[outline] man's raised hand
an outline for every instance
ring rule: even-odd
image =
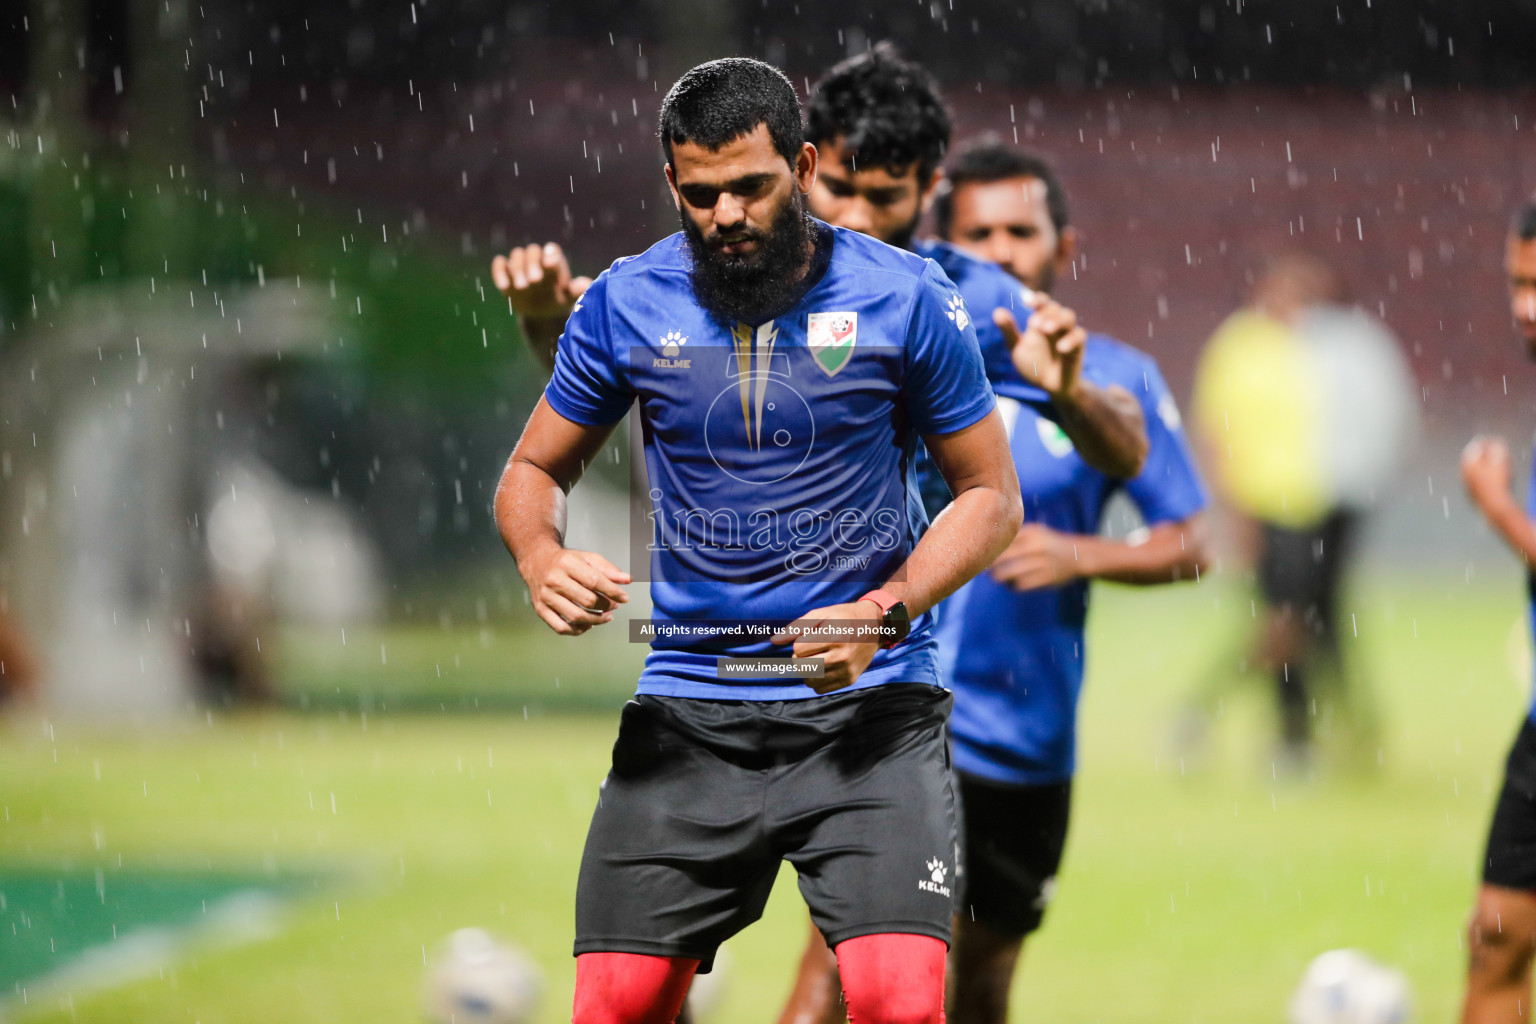
[[[559,244],[550,242],[543,245],[533,244],[513,248],[507,256],[495,256],[492,265],[493,281],[500,292],[511,300],[512,309],[519,317],[534,320],[558,320],[562,322],[570,315],[577,301],[591,283],[588,277],[572,277],[569,263]]]
[[[1073,311],[1041,293],[1030,293],[1025,300],[1033,312],[1022,332],[1008,309],[1000,307],[993,312],[994,321],[1004,335],[1016,371],[1026,380],[1047,392],[1055,409],[1057,422],[1089,467],[1118,479],[1129,479],[1139,473],[1150,448],[1143,413],[1137,398],[1121,384],[1098,387],[1082,373],[1088,335]]]
[[[1046,295],[1036,292],[1025,299],[1033,311],[1022,332],[1010,311],[1001,307],[994,310],[993,319],[1004,335],[1016,369],[1026,380],[1037,385],[1053,397],[1071,394],[1080,380],[1083,355],[1086,343],[1086,331],[1078,325],[1075,312]]]

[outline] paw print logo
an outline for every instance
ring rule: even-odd
[[[680,334],[680,332],[674,330],[669,332],[658,340],[664,354],[668,357],[674,357],[678,355],[682,347],[688,339]]]
[[[954,293],[948,302],[946,312],[947,317],[953,321],[958,330],[962,330],[970,323],[970,319],[962,299],[958,293]]]
[[[947,869],[943,861],[937,858],[927,861],[927,867],[930,872],[931,881],[937,884],[943,884],[947,873]],[[965,315],[962,309],[961,316]]]

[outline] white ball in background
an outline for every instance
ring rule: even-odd
[[[426,1017],[435,1024],[525,1024],[533,1018],[542,992],[542,975],[536,964],[516,947],[499,941],[489,933],[479,928],[466,928],[452,933],[427,975],[425,1001]]]
[[[1291,1024],[1406,1024],[1411,1015],[1410,990],[1405,976],[1399,971],[1379,965],[1359,951],[1344,949],[1323,953],[1312,961],[1291,1001],[1289,1018]]]

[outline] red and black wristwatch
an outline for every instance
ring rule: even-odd
[[[882,649],[891,649],[906,639],[910,631],[910,616],[906,605],[894,595],[882,589],[875,589],[860,597],[859,601],[871,601],[882,609],[882,635],[878,645]]]

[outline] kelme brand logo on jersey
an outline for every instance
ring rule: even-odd
[[[947,898],[951,896],[951,891],[946,882],[947,868],[943,860],[939,858],[933,858],[928,861],[926,866],[929,872],[929,876],[918,881],[918,888],[922,891],[934,893]]]
[[[685,370],[693,364],[693,359],[680,359],[676,357],[682,355],[682,348],[689,343],[680,330],[668,330],[668,332],[656,339],[656,347],[662,349],[662,354],[651,360],[651,365],[658,370]]]
[[[857,336],[857,314],[853,312],[818,312],[808,314],[807,345],[817,364],[829,376],[835,376],[851,359]]]
[[[677,359],[688,339],[678,331],[671,330],[657,340],[657,344],[664,356],[653,359],[653,367],[658,368],[681,369],[688,369],[691,365],[691,359]]]
[[[1074,444],[1057,423],[1044,418],[1039,418],[1036,422],[1037,432],[1043,447],[1052,455],[1061,459],[1074,451]]]

